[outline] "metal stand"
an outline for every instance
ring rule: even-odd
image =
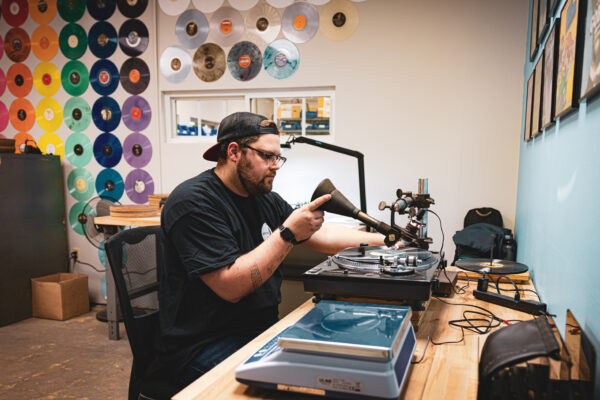
[[[119,303],[113,276],[111,271],[107,271],[106,276],[107,303],[106,312],[106,316],[109,332],[109,340],[120,340],[119,330],[118,313]],[[118,226],[103,226],[103,230],[105,241],[118,232]],[[110,262],[107,257],[106,262],[107,270],[110,269]]]

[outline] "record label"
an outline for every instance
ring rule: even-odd
[[[35,67],[33,74],[33,83],[38,93],[45,97],[50,97],[55,95],[59,90],[61,82],[60,73],[57,67],[50,62],[41,62]]]
[[[33,126],[35,122],[36,118],[35,114],[35,110],[33,106],[30,101],[24,98],[16,98],[11,104],[9,108],[9,119],[14,129],[21,132],[25,132],[30,130]]]
[[[8,24],[14,27],[17,27],[23,24],[27,18],[28,14],[28,3],[24,0],[4,0],[1,7],[2,15]]]
[[[136,18],[142,15],[146,9],[148,4],[148,0],[117,0],[117,5],[121,13],[127,18]]]
[[[117,89],[119,81],[119,72],[114,64],[107,59],[102,59],[95,62],[90,71],[90,82],[94,90],[101,95],[110,95]]]
[[[51,61],[56,55],[59,48],[59,40],[56,31],[47,25],[40,26],[33,32],[31,40],[31,47],[35,56],[42,61]]]
[[[119,73],[121,84],[128,93],[136,95],[141,93],[148,87],[150,80],[150,72],[148,66],[142,59],[136,58],[130,58],[124,62]]]
[[[320,18],[320,29],[324,36],[333,41],[342,41],[347,39],[352,36],[358,27],[359,21],[359,14],[355,4],[348,0],[333,0],[321,9]]]
[[[224,73],[226,67],[225,54],[222,48],[213,43],[207,43],[203,45],[195,52],[193,61],[195,74],[202,80],[206,82],[212,82],[218,80]]]
[[[90,30],[88,36],[88,45],[92,53],[99,58],[109,58],[116,50],[118,41],[117,37],[117,33],[114,27],[109,23],[105,21],[99,21],[94,24]]]
[[[36,120],[41,129],[48,132],[54,132],[60,127],[63,121],[63,114],[61,105],[58,101],[50,97],[46,97],[39,102],[36,108]]]
[[[148,47],[149,39],[148,31],[143,22],[135,19],[131,19],[124,22],[119,29],[118,39],[121,50],[127,55],[133,57],[141,55]]]
[[[252,79],[259,73],[262,66],[262,55],[258,47],[254,44],[247,41],[242,41],[233,46],[228,55],[227,62],[227,67],[234,78],[241,81],[247,81]]]
[[[170,82],[175,83],[179,83],[186,79],[190,72],[192,65],[192,59],[187,50],[178,46],[170,46],[164,50],[161,56],[159,66],[160,71],[164,78]]]
[[[93,148],[90,139],[82,133],[72,133],[67,139],[65,146],[65,151],[67,159],[74,167],[84,167],[89,163],[93,155]]]
[[[7,73],[7,79],[6,83],[10,92],[16,97],[20,98],[25,97],[30,93],[33,86],[33,78],[32,74],[29,69],[25,64],[21,63],[14,63],[9,69]]]
[[[123,110],[123,122],[130,130],[138,132],[144,130],[149,124],[151,120],[151,108],[148,102],[143,97],[135,95],[130,97],[124,102],[122,112]]]
[[[250,10],[246,18],[246,29],[250,34],[258,37],[267,43],[270,43],[275,40],[279,33],[281,28],[281,17],[278,11],[271,6],[265,3],[261,3]]]
[[[59,35],[59,47],[62,53],[69,59],[77,59],[84,55],[87,48],[87,35],[83,28],[77,24],[71,23],[64,26]]]
[[[280,39],[273,42],[265,49],[264,61],[264,69],[270,76],[276,79],[285,79],[293,75],[298,68],[299,64],[299,53],[296,46],[292,42],[285,39]]]
[[[124,191],[124,182],[120,174],[113,169],[108,168],[101,171],[96,178],[96,191],[101,198],[116,202],[120,200]]]
[[[0,132],[5,130],[7,126],[9,121],[8,114],[8,110],[4,103],[0,100]]]
[[[121,110],[117,102],[113,99],[106,96],[97,99],[92,108],[92,118],[94,123],[98,129],[104,132],[110,132],[115,130],[119,125],[121,117]]]
[[[57,7],[59,15],[67,22],[74,22],[79,20],[83,15],[85,11],[86,5],[85,1],[79,0],[57,0]]]
[[[319,27],[319,15],[315,7],[311,4],[303,2],[294,3],[286,8],[282,16],[282,29],[286,38],[296,43],[304,43],[311,39],[316,33]]]
[[[85,236],[85,225],[87,221],[89,215],[96,216],[96,214],[92,207],[88,204],[84,202],[77,202],[70,208],[68,217],[70,226],[76,233],[80,235]]]
[[[88,103],[83,99],[79,97],[72,97],[65,103],[64,112],[63,111],[65,124],[70,130],[82,132],[86,130],[90,124],[91,120],[91,109]]]
[[[128,174],[125,181],[125,191],[130,200],[138,204],[144,204],[148,202],[148,195],[154,194],[154,183],[152,178],[149,173],[141,169],[135,169]]]
[[[15,154],[22,154],[25,150],[25,145],[29,146],[38,147],[36,142],[34,138],[29,133],[23,132],[18,132],[13,138],[15,141]]]
[[[87,8],[89,13],[94,19],[99,20],[105,20],[111,17],[115,11],[116,7],[116,1],[112,0],[87,0]]]
[[[192,9],[183,12],[178,18],[176,24],[176,34],[183,47],[190,49],[195,49],[202,45],[205,41],[209,32],[209,26],[208,21],[202,12]]]
[[[144,135],[140,133],[131,133],[125,140],[123,144],[123,150],[124,157],[128,164],[135,168],[141,168],[147,165],[150,161],[152,157],[152,146],[148,138]]]
[[[71,60],[65,64],[61,72],[61,79],[62,85],[66,92],[72,96],[80,96],[86,91],[89,85],[89,74],[87,68],[82,62],[75,60]]]
[[[72,197],[79,201],[86,201],[91,198],[95,190],[95,184],[93,175],[87,170],[83,168],[74,168],[69,174],[67,178],[67,187]]]
[[[210,20],[210,29],[212,41],[224,47],[228,47],[239,41],[241,39],[244,32],[244,23],[240,12],[230,7],[222,7],[213,14]]]
[[[54,18],[57,11],[57,7],[56,0],[29,0],[29,12],[33,20],[40,25],[46,25],[50,23]]]
[[[224,1],[225,0],[192,0],[195,7],[197,9],[204,13],[211,13],[221,7]]]
[[[28,34],[23,29],[19,28],[11,28],[6,34],[4,40],[4,47],[6,54],[12,61],[17,62],[21,62],[27,59],[29,55],[31,48],[30,40]]]
[[[118,138],[114,135],[110,133],[104,133],[99,135],[94,142],[93,148],[94,156],[100,165],[106,168],[112,168],[120,162],[122,155],[122,147]]]
[[[64,157],[65,153],[64,148],[64,144],[61,138],[56,134],[52,132],[47,132],[41,136],[38,142],[38,146],[43,154],[51,155],[55,155],[59,156],[61,161]]]

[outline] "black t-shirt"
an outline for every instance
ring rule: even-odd
[[[202,275],[234,263],[238,257],[254,249],[282,224],[292,211],[292,207],[274,192],[263,195],[242,197],[229,190],[212,169],[182,183],[170,195],[161,214],[162,242],[164,255],[160,271],[159,304],[163,361],[175,369],[184,365],[199,351],[212,341],[231,334],[258,334],[277,321],[282,274],[279,269],[259,288],[236,303],[231,303],[220,298],[200,279]]]

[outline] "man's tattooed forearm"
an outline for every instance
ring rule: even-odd
[[[262,279],[260,271],[258,265],[255,263],[251,265],[250,270],[250,275],[252,283],[253,289],[254,290],[258,289],[261,285],[262,283]]]

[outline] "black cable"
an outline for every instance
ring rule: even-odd
[[[529,289],[518,288],[518,289],[501,288],[500,291],[510,291],[510,292],[518,290],[518,291],[523,292],[530,292],[535,294],[539,301],[541,301],[541,299],[539,295],[535,290]],[[488,285],[492,288],[496,288],[498,291],[498,289],[497,285],[491,283]]]
[[[423,360],[427,350],[428,345],[430,341],[430,335],[429,337],[428,335],[426,344],[423,350],[423,352],[419,360],[415,361],[411,361],[411,364],[418,364]]]
[[[106,272],[106,269],[102,270],[97,269],[96,267],[91,264],[77,260],[75,260],[73,267],[74,268],[76,264],[80,264],[85,265],[100,273],[102,273]]]
[[[435,212],[427,208],[427,209],[424,210],[435,215],[438,219],[440,227],[442,237],[442,241],[441,246],[439,251],[440,257],[443,253],[443,250],[445,238],[444,233],[442,226],[442,222],[440,216]]]

